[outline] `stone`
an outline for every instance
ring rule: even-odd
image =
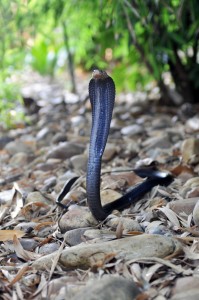
[[[86,171],[87,167],[87,156],[83,154],[79,154],[81,155],[76,155],[71,157],[70,160],[71,163],[73,168],[76,170],[79,170]]]
[[[141,125],[133,124],[135,125],[130,125],[122,128],[121,130],[121,134],[123,135],[133,137],[131,136],[139,135],[143,133],[144,133],[144,129]]]
[[[49,200],[43,196],[40,192],[36,191],[34,192],[32,192],[28,194],[26,199],[26,203],[39,202],[40,202],[44,203],[49,204]]]
[[[102,266],[106,258],[111,255],[124,260],[127,261],[137,258],[148,257],[158,257],[162,258],[172,254],[177,251],[182,251],[182,247],[181,243],[174,238],[158,235],[151,235],[143,234],[141,235],[128,237],[124,238],[100,243],[88,244],[82,244],[69,248],[63,250],[61,255],[59,258],[59,263],[63,266],[68,269],[82,268],[85,269],[92,268],[98,266]],[[46,268],[51,268],[53,262],[58,252],[56,252],[40,258],[33,262],[32,267],[38,270],[46,270]]]
[[[67,231],[64,236],[65,236],[65,240],[68,245],[73,246],[77,245],[85,241],[85,239],[83,237],[84,232],[90,228],[88,227],[84,228],[78,228]]]
[[[58,243],[48,243],[44,245],[42,245],[39,249],[39,253],[45,255],[52,253],[58,250],[60,246]]]
[[[13,166],[23,166],[27,165],[28,160],[28,156],[27,154],[23,152],[21,152],[14,154],[11,158],[10,160],[10,164]]]
[[[6,149],[10,155],[13,155],[17,153],[21,152],[29,154],[32,154],[33,153],[33,149],[28,145],[26,143],[19,140],[14,140],[16,141],[12,141],[7,144],[4,149]]]
[[[63,233],[64,233],[67,231],[78,228],[83,228],[97,225],[98,223],[91,214],[88,208],[74,205],[70,207],[70,208],[62,217],[59,222],[60,231]]]
[[[119,276],[105,275],[104,277],[100,279],[90,280],[86,286],[82,288],[81,289],[75,296],[70,299],[73,300],[99,300],[97,299],[104,300],[110,299],[119,300],[136,300],[137,294],[138,296],[141,292],[140,290],[132,280],[126,279],[121,276]]]
[[[123,217],[115,217],[115,216],[108,220],[107,225],[113,229],[117,230],[116,229],[119,223],[122,223],[123,230],[126,232],[134,231],[138,231],[142,232],[143,230],[139,223],[136,221],[132,219]]]
[[[117,150],[115,145],[113,144],[107,143],[102,159],[102,161],[106,162],[111,160],[114,156],[115,155]]]
[[[61,143],[57,146],[53,147],[47,154],[47,159],[52,158],[58,158],[63,160],[71,157],[75,155],[81,154],[84,151],[85,147],[79,144],[68,142],[63,142],[65,143]]]
[[[193,161],[193,157],[196,155],[199,155],[199,139],[191,138],[187,138],[189,139],[184,140],[181,147],[182,156],[184,163],[185,163],[189,164],[192,159]]]

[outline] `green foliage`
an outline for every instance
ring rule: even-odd
[[[66,62],[72,58],[75,64],[89,71],[95,67],[111,70],[117,85],[117,90],[143,88],[147,82],[155,79],[160,86],[165,91],[162,74],[166,71],[170,71],[178,92],[188,100],[195,102],[199,87],[198,47],[199,9],[199,0],[130,0],[87,0],[83,1],[75,0],[39,0],[24,1],[20,0],[3,0],[0,9],[0,37],[2,42],[0,47],[1,63],[1,68],[18,68],[23,62],[25,57],[32,67],[42,74],[54,76],[57,70],[62,69],[67,66]]]
[[[16,101],[21,102],[21,98],[20,93],[19,86],[10,82],[4,78],[1,77],[0,80],[0,124],[4,124],[7,128],[11,128],[18,122],[25,118],[24,117],[23,112],[19,111],[16,111]]]

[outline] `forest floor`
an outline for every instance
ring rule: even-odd
[[[89,78],[85,75],[78,84],[79,96],[68,92],[62,85],[36,75],[30,75],[28,79],[23,79],[24,109],[29,122],[17,124],[14,129],[4,130],[0,133],[0,299],[74,299],[154,299],[159,300],[170,299],[199,300],[199,117],[198,108],[186,103],[180,107],[163,106],[159,104],[157,87],[153,87],[149,92],[122,93],[117,95],[108,143],[103,157],[101,183],[101,195],[103,203],[107,203],[121,196],[131,187],[143,180],[134,174],[133,169],[144,166],[155,166],[172,174],[175,180],[167,187],[157,186],[134,205],[122,212],[114,211],[103,223],[98,223],[92,216],[86,204],[86,175],[88,148],[91,124],[91,109],[87,89]],[[61,202],[69,206],[68,212],[56,205],[56,199],[67,181],[76,176],[80,177]]]

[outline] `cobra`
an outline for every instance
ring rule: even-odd
[[[101,168],[102,158],[108,138],[110,126],[115,99],[115,85],[113,80],[105,71],[95,70],[89,84],[89,94],[92,111],[92,122],[90,140],[89,153],[87,169],[87,202],[91,212],[96,219],[100,221],[104,220],[114,209],[123,210],[139,199],[146,193],[150,191],[156,185],[169,185],[173,179],[171,174],[167,172],[162,172],[158,170],[150,171],[150,175],[144,171],[135,171],[142,177],[147,177],[147,179],[120,198],[102,207],[100,195],[100,188]]]

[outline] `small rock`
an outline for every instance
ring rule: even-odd
[[[11,156],[12,155],[13,155],[17,153],[21,152],[29,154],[33,153],[33,149],[28,145],[26,143],[19,140],[14,140],[16,141],[13,141],[9,143],[5,146],[5,148]]]
[[[57,161],[54,163],[48,163],[46,162],[37,164],[35,167],[35,171],[36,170],[45,171],[43,172],[51,171],[57,168],[58,167],[58,163],[62,161],[60,159],[59,162]]]
[[[187,121],[185,125],[186,129],[186,131],[190,133],[197,132],[199,131],[199,116],[194,116],[196,117],[191,118]]]
[[[114,215],[114,217],[109,220],[108,219],[107,225],[113,229],[116,229],[119,223],[121,222],[123,227],[123,230],[126,232],[134,231],[138,231],[142,232],[143,230],[139,223],[136,221],[129,218],[119,217],[115,217]]]
[[[141,292],[134,282],[132,280],[126,279],[120,276],[105,275],[102,279],[90,280],[87,285],[78,292],[75,296],[70,299],[73,300],[99,300],[97,299],[104,300],[110,299],[121,300],[131,300],[136,299],[137,295],[141,293]]]
[[[199,298],[199,288],[198,290],[199,283],[199,279],[198,277],[188,276],[189,277],[179,278],[177,279],[174,288],[172,289],[172,293],[173,297],[170,299],[175,300],[188,300],[186,299],[193,300],[198,300]]]
[[[130,125],[122,128],[121,131],[122,134],[128,136],[132,136],[130,137],[144,133],[144,129],[141,125],[133,124],[135,125]]]
[[[73,246],[77,245],[83,242],[84,242],[84,240],[83,235],[85,231],[89,229],[89,227],[85,227],[87,228],[78,228],[67,231],[64,236],[65,236],[65,240],[68,245]]]
[[[103,190],[100,192],[102,204],[104,205],[110,203],[115,200],[121,197],[123,195],[118,192],[110,189],[106,189],[104,190]]]
[[[40,202],[44,203],[49,204],[49,200],[44,197],[40,192],[36,191],[34,192],[29,193],[26,199],[26,203],[39,202]]]
[[[74,127],[77,127],[83,124],[85,124],[86,120],[84,119],[86,118],[80,115],[76,115],[78,116],[75,116],[71,118],[71,122]]]
[[[49,127],[45,127],[43,128],[37,133],[36,137],[37,141],[45,140],[45,144],[46,142],[46,140],[52,139],[52,137],[53,133],[51,132]]]
[[[32,251],[36,250],[35,249],[39,244],[39,242],[38,242],[32,238],[22,238],[24,239],[20,239],[20,242],[22,246],[25,250]]]
[[[58,158],[63,160],[71,157],[75,155],[81,154],[84,150],[85,149],[83,145],[67,142],[63,142],[65,143],[60,143],[60,144],[49,151],[47,155],[47,158]]]
[[[111,240],[116,238],[116,233],[114,232],[112,232],[108,230],[102,229],[103,230],[97,229],[89,229],[85,231],[84,234],[85,239],[88,240],[98,239],[108,241],[106,240]]]
[[[166,235],[168,236],[172,234],[170,233],[168,228],[166,226],[162,225],[160,221],[153,221],[149,223],[145,229],[145,232],[149,234],[153,234]]]
[[[8,136],[3,136],[1,137],[0,138],[0,150],[2,150],[6,145],[7,144],[12,141],[13,141],[13,138],[12,138]]]
[[[13,166],[23,166],[27,165],[28,160],[28,156],[27,154],[22,152],[19,152],[15,154],[11,157],[10,162],[10,164]]]
[[[53,176],[49,178],[44,181],[44,185],[42,189],[42,191],[47,191],[56,185],[57,181],[57,178],[54,176]]]
[[[0,204],[5,204],[5,203],[9,204],[12,200],[13,196],[13,192],[14,193],[12,189],[8,190],[7,190],[0,192]]]
[[[83,154],[79,154],[81,155],[76,155],[71,157],[70,161],[74,169],[79,170],[86,171],[87,167],[87,156]]]
[[[199,226],[199,197],[198,200],[193,210],[193,218],[195,225]]]
[[[52,143],[55,144],[57,144],[61,142],[66,142],[67,138],[66,139],[66,134],[62,133],[57,133],[53,136],[52,141]]]
[[[182,249],[181,243],[174,239],[169,237],[158,235],[149,235],[143,234],[137,236],[129,237],[100,243],[88,244],[82,244],[68,248],[63,250],[61,255],[59,259],[59,263],[65,267],[70,269],[79,268],[87,269],[90,267],[94,267],[102,265],[107,257],[108,256],[113,254],[119,258],[121,257],[127,261],[132,259],[144,257],[165,257],[174,253],[177,251],[181,251]],[[41,271],[42,270],[47,268],[51,268],[53,262],[57,254],[56,252],[40,258],[33,262],[32,267]]]
[[[58,250],[60,246],[58,243],[47,243],[49,244],[42,245],[39,249],[39,253],[45,255],[50,254]]]
[[[167,117],[166,116],[159,118],[154,118],[156,119],[152,120],[152,126],[154,130],[160,129],[164,129],[170,127],[171,127],[171,121],[170,117]]]
[[[88,208],[84,207],[72,206],[74,207],[70,207],[70,210],[65,213],[62,217],[59,222],[60,231],[63,233],[64,233],[67,231],[77,228],[83,228],[97,225],[98,223],[91,214]]]
[[[116,153],[116,146],[113,144],[107,143],[103,156],[102,161],[106,162],[111,160],[114,156]]]
[[[38,224],[39,223],[33,222],[22,222],[18,224],[13,228],[16,230],[20,230],[25,232],[29,232],[29,231],[34,229]]]
[[[66,195],[62,201],[63,204],[67,204],[70,201],[72,201],[78,204],[81,201],[85,199],[86,199],[86,191],[82,188],[79,187],[79,188],[69,191]]]
[[[145,148],[145,150],[150,150],[151,148],[153,152],[154,150],[154,148],[165,149],[167,149],[171,147],[171,142],[169,138],[168,134],[161,134],[161,136],[150,137],[144,141],[143,145]]]
[[[189,164],[192,159],[193,161],[193,157],[197,155],[199,155],[199,139],[191,138],[184,140],[184,142],[182,144],[181,149],[183,161],[188,164]]]

